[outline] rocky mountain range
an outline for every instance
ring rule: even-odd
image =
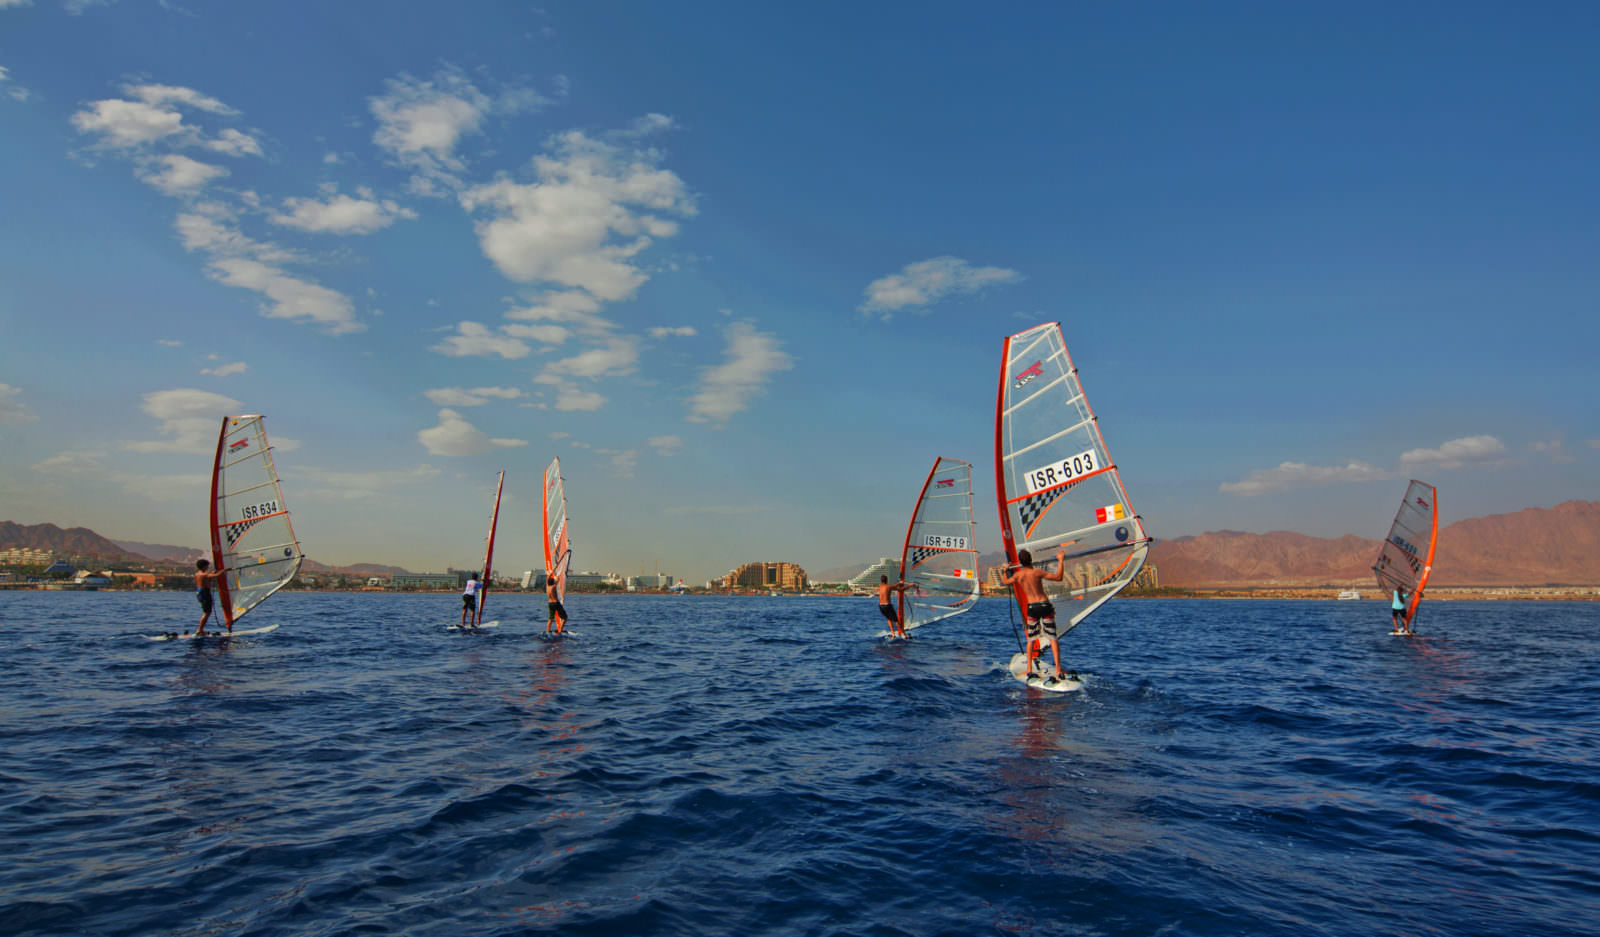
[[[1438,586],[1483,586],[1600,585],[1600,502],[1568,501],[1547,509],[1538,508],[1453,522],[1440,530],[1431,584]],[[1382,541],[1354,536],[1323,538],[1285,531],[1258,534],[1226,530],[1157,541],[1148,560],[1156,566],[1163,587],[1371,586],[1373,578],[1371,568]],[[870,564],[817,571],[811,578],[824,581],[849,578]],[[979,556],[980,571],[1005,561],[999,552]]]
[[[4,520],[0,525],[0,549],[15,547],[50,550],[59,557],[79,557],[104,563],[142,566],[156,564],[190,566],[196,558],[209,557],[209,551],[202,548],[109,539],[87,528],[79,527],[64,529],[53,524],[23,525]],[[331,573],[362,577],[391,575],[410,572],[402,567],[364,563],[332,568],[307,557],[301,568],[306,573]]]

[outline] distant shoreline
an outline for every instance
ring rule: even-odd
[[[1284,587],[1212,587],[1208,588],[1165,588],[1153,591],[1123,591],[1117,599],[1136,599],[1344,601],[1387,604],[1388,598],[1374,589],[1363,591],[1359,600],[1340,600],[1338,588]],[[1600,586],[1542,586],[1534,587],[1499,586],[1495,587],[1436,587],[1424,591],[1428,601],[1563,601],[1586,602],[1600,601]],[[643,598],[658,597],[819,598],[852,598],[873,599],[872,595],[853,595],[838,593],[784,593],[774,596],[762,593],[688,592],[684,593],[607,591],[603,592],[572,592],[569,596],[608,595]],[[357,595],[362,594],[407,595],[422,597],[455,596],[455,590],[392,590],[368,587],[357,589],[284,589],[284,593]],[[57,592],[188,592],[174,589],[57,586],[50,588],[36,584],[0,584],[0,592],[44,591]],[[497,596],[525,595],[542,599],[543,591],[500,588],[490,593]],[[1006,598],[1002,595],[985,594],[982,598]]]

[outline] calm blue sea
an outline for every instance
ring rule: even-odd
[[[1067,659],[1087,674],[1083,694],[1030,692],[999,669],[1015,648],[1006,601],[994,599],[901,645],[872,640],[881,623],[871,599],[570,597],[573,638],[544,642],[542,596],[492,594],[493,634],[446,633],[459,608],[454,596],[278,594],[240,626],[282,623],[277,633],[223,643],[148,643],[140,634],[193,627],[197,607],[189,594],[0,593],[0,934],[487,935],[545,933],[612,935],[1574,935],[1600,932],[1600,603],[1430,603],[1413,641],[1388,636],[1389,613],[1379,602],[1115,601],[1064,640]]]

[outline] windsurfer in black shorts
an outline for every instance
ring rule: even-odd
[[[559,634],[564,630],[564,626],[567,620],[567,614],[559,597],[558,580],[552,577],[547,578],[546,588],[548,612],[547,625],[547,634],[551,633],[551,628],[554,624],[554,633]]]
[[[901,581],[891,585],[887,580],[887,576],[883,574],[880,578],[880,584],[877,588],[880,611],[889,624],[889,637],[907,638],[907,634],[895,608],[891,593],[897,591],[902,592],[911,586],[907,582]]]
[[[197,637],[205,634],[204,629],[213,612],[213,596],[210,585],[221,577],[225,571],[224,567],[213,571],[209,571],[210,562],[201,558],[197,563],[197,570],[195,577],[197,600],[202,608],[203,614],[195,633]],[[227,623],[227,630],[231,632],[231,623]]]
[[[1058,546],[1056,556],[1056,571],[1051,575],[1032,567],[1032,554],[1025,549],[1018,552],[1020,567],[1008,566],[1002,578],[1003,584],[1017,587],[1027,605],[1025,617],[1027,638],[1025,675],[1032,673],[1034,661],[1040,650],[1041,638],[1048,639],[1055,663],[1055,679],[1063,678],[1055,624],[1055,609],[1043,589],[1042,580],[1063,581],[1065,548]]]

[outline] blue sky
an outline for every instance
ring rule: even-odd
[[[539,477],[553,455],[565,466],[577,567],[633,574],[657,569],[698,582],[748,560],[790,560],[816,570],[897,551],[914,494],[936,456],[972,460],[982,549],[998,549],[993,493],[993,410],[1001,338],[1042,321],[1059,321],[1134,504],[1158,539],[1228,529],[1381,536],[1410,476],[1437,484],[1444,521],[1600,496],[1600,408],[1594,406],[1600,255],[1600,8],[1582,4],[1144,4],[1092,8],[926,4],[227,4],[0,0],[0,519],[88,526],[118,539],[203,544],[208,458],[222,413],[263,412],[301,539],[314,559],[440,569],[478,556],[496,470],[508,470],[496,566],[509,573],[539,565]]]

